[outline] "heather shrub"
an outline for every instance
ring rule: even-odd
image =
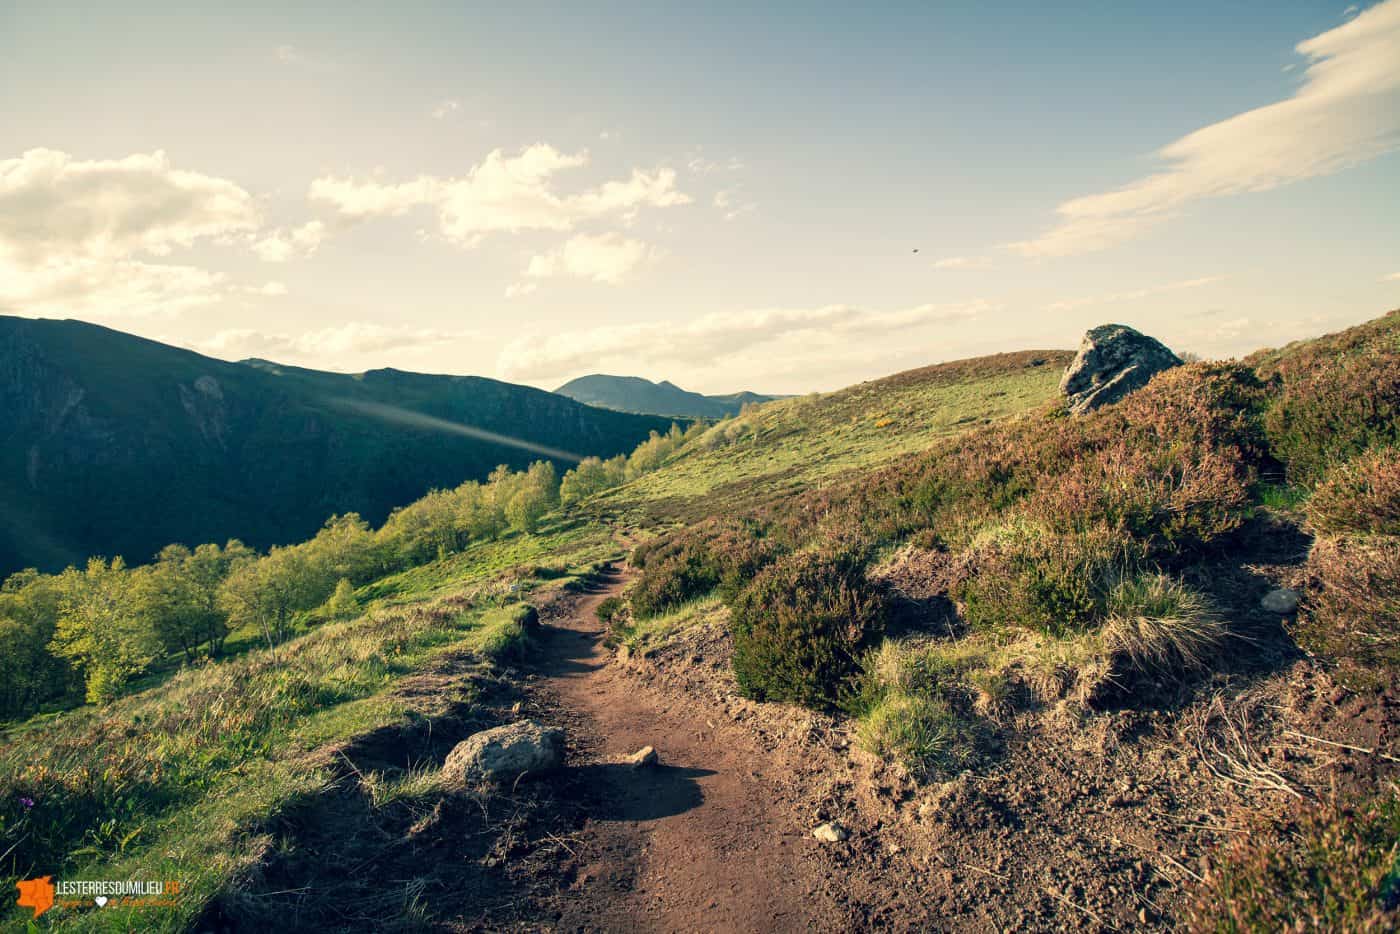
[[[1393,672],[1400,661],[1400,537],[1376,536],[1317,540],[1311,549],[1306,568],[1309,575],[1301,613],[1292,631],[1299,645],[1313,653],[1348,663],[1347,667],[1379,668]]]
[[[1084,629],[1104,619],[1107,593],[1126,565],[1140,558],[1131,543],[1114,530],[1099,528],[1060,533],[1034,522],[1014,521],[988,532],[972,547],[967,572],[955,585],[953,594],[967,623],[974,628],[1022,627],[1041,630],[1057,637]]]
[[[1191,930],[1224,932],[1302,930],[1337,931],[1394,931],[1400,920],[1400,865],[1395,845],[1400,836],[1400,801],[1388,794],[1347,807],[1332,804],[1310,810],[1264,832],[1234,835],[1232,844],[1216,857],[1185,915]]]
[[[1332,534],[1363,533],[1400,535],[1400,448],[1391,447],[1369,452],[1330,470],[1307,504],[1306,513],[1309,524],[1319,533]]]
[[[854,553],[805,553],[789,554],[758,573],[730,602],[733,639],[733,668],[740,688],[746,695],[761,700],[790,701],[821,709],[834,707],[858,675],[861,655],[883,632],[886,610],[883,594],[866,580],[862,562]]]
[[[1393,336],[1335,355],[1311,353],[1278,368],[1280,390],[1264,421],[1276,456],[1286,463],[1290,481],[1309,485],[1321,479],[1330,466],[1357,456],[1370,448],[1395,445],[1400,439],[1400,347]]]
[[[760,536],[761,527],[749,522],[709,520],[651,545],[639,553],[634,551],[632,562],[643,567],[643,572],[628,594],[632,608],[639,619],[664,613],[717,590],[727,599],[744,586],[758,570],[776,558],[781,550],[774,541]]]

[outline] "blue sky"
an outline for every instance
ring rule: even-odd
[[[1351,8],[1335,3],[1086,4],[1068,12],[1037,4],[710,4],[337,4],[287,11],[268,5],[12,3],[0,11],[0,313],[88,319],[233,359],[253,355],[347,371],[382,366],[495,376],[548,387],[585,372],[634,373],[708,391],[825,389],[938,360],[1024,346],[1073,346],[1087,326],[1123,320],[1193,352],[1224,356],[1356,323],[1400,303],[1400,0]]]

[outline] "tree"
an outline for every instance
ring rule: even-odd
[[[303,548],[299,546],[273,548],[265,557],[244,563],[233,569],[220,587],[218,601],[233,625],[251,624],[258,628],[270,648],[284,642],[290,631],[294,614],[320,604],[325,598],[327,588],[320,587],[315,571]]]
[[[44,702],[66,695],[78,680],[66,659],[55,656],[48,649],[56,630],[60,593],[57,578],[28,569],[10,576],[0,588],[0,717],[19,717],[36,711]]]
[[[146,617],[141,613],[132,576],[119,557],[109,564],[102,558],[92,558],[83,572],[70,567],[59,578],[61,595],[55,633],[49,647],[55,654],[71,660],[84,676],[89,702],[105,703],[115,698],[126,684],[145,671],[160,652],[160,641]]]
[[[328,618],[337,620],[348,619],[357,615],[361,607],[360,603],[349,580],[342,578],[338,583],[335,590],[325,604],[325,611]]]

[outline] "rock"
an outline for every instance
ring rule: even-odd
[[[1124,325],[1108,324],[1091,329],[1084,337],[1077,355],[1065,371],[1059,389],[1067,397],[1069,412],[1081,415],[1107,404],[1116,402],[1131,392],[1145,385],[1157,373],[1181,365],[1182,361],[1169,349],[1158,341]]]
[[[817,826],[812,832],[813,837],[824,843],[835,843],[844,841],[849,838],[849,833],[839,822],[830,821]]]
[[[523,701],[516,701],[510,708],[512,715],[518,716],[523,712],[524,706]]]
[[[1283,615],[1290,615],[1297,611],[1299,604],[1299,595],[1296,591],[1281,587],[1270,592],[1263,597],[1260,604],[1264,610]]]
[[[477,733],[460,743],[449,753],[443,767],[444,776],[453,784],[474,784],[482,782],[509,783],[528,773],[532,775],[552,771],[562,766],[564,757],[564,735],[561,729],[546,726],[536,720],[526,720]]]
[[[625,762],[634,768],[639,768],[656,765],[658,762],[658,756],[654,747],[649,745],[643,747],[635,753],[627,757]]]

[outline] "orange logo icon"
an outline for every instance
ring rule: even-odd
[[[17,904],[21,907],[33,907],[35,918],[39,917],[53,906],[55,898],[55,889],[50,875],[15,883],[20,893]]]

